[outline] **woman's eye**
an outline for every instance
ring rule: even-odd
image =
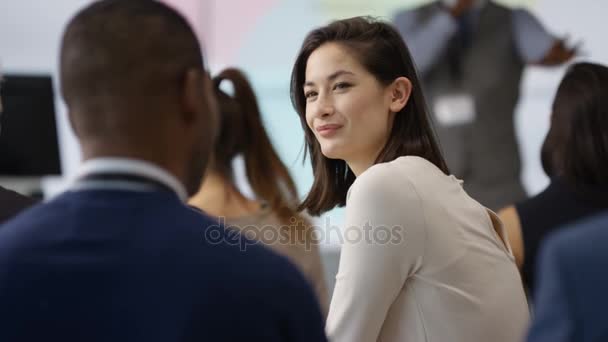
[[[305,93],[305,98],[308,99],[313,97],[317,95],[318,94],[314,91],[310,91]]]
[[[340,83],[336,83],[334,86],[334,89],[345,89],[351,86],[349,83],[341,82]]]

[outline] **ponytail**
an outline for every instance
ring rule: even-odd
[[[219,73],[214,79],[215,90],[218,96],[221,118],[221,128],[220,137],[215,152],[215,168],[230,181],[236,188],[232,175],[232,160],[239,154],[243,154],[247,178],[254,193],[258,199],[265,201],[287,226],[299,223],[302,219],[294,209],[299,200],[295,184],[286,167],[280,159],[272,144],[263,124],[255,93],[245,75],[236,68],[228,68]],[[230,81],[234,89],[232,97],[220,89],[221,81]]]

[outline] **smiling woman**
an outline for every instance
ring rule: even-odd
[[[314,184],[300,207],[318,215],[339,205],[346,205],[344,243],[326,327],[331,341],[487,341],[508,342],[520,340],[527,325],[528,313],[523,287],[501,224],[496,215],[467,195],[460,181],[449,174],[433,132],[420,86],[410,54],[399,34],[388,24],[360,17],[338,21],[312,31],[305,40],[294,65],[291,82],[292,101],[300,117],[313,167]],[[512,318],[507,322],[502,319],[505,315]]]
[[[291,99],[305,129],[307,149],[310,154],[315,179],[311,190],[301,206],[314,214],[321,214],[337,206],[345,205],[347,192],[357,175],[373,164],[390,161],[399,156],[410,155],[419,156],[431,162],[445,174],[449,172],[434,136],[422,91],[411,87],[419,83],[410,54],[397,32],[385,23],[370,23],[365,19],[359,17],[350,20],[340,21],[328,26],[328,30],[320,29],[311,32],[303,44],[293,69],[291,83]],[[327,132],[322,129],[334,128]]]
[[[405,105],[411,93],[411,82],[406,77],[398,77],[391,86],[385,87],[363,68],[347,49],[336,43],[327,43],[312,52],[307,62],[306,82],[304,88],[306,100],[306,121],[320,145],[322,153],[329,158],[345,160],[356,175],[361,174],[374,160],[387,141],[395,116]]]

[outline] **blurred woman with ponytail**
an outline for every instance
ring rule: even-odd
[[[289,258],[306,276],[317,294],[322,310],[326,312],[328,301],[323,269],[320,259],[319,250],[310,223],[295,210],[299,200],[295,184],[288,171],[273,147],[264,127],[254,91],[243,73],[235,68],[227,68],[213,79],[220,112],[220,132],[210,164],[199,192],[191,198],[189,203],[210,215],[218,217],[228,226],[240,230],[245,236],[264,243],[277,252]],[[256,199],[247,198],[236,185],[233,163],[237,156],[243,157],[247,180]],[[234,90],[231,96],[219,88],[223,82],[229,82]]]

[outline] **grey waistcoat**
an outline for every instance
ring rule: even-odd
[[[448,164],[453,174],[463,179],[465,188],[472,197],[493,210],[525,198],[525,193],[520,181],[520,161],[514,127],[514,110],[518,100],[520,82],[524,66],[522,59],[517,55],[511,23],[511,11],[490,1],[480,12],[477,24],[473,29],[470,44],[460,57],[461,78],[452,76],[448,48],[428,73],[421,78],[431,111],[437,97],[442,94],[455,93],[466,93],[472,95],[476,109],[476,120],[471,123],[452,126],[442,126],[435,117],[435,127]],[[420,8],[417,14],[422,21],[440,9],[436,2]]]

